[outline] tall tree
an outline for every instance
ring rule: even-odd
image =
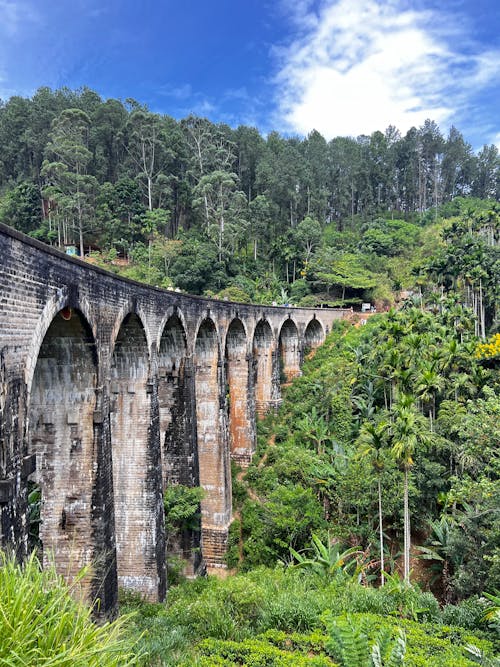
[[[88,138],[90,119],[86,113],[78,109],[65,109],[53,123],[50,135],[50,141],[47,147],[47,154],[56,160],[46,160],[43,165],[42,176],[45,180],[45,191],[48,197],[53,200],[71,216],[77,229],[81,256],[84,256],[84,232],[93,217],[93,201],[98,183],[95,178],[87,173],[87,168],[92,156],[88,148]]]
[[[377,423],[367,421],[364,423],[359,435],[357,443],[359,447],[359,456],[368,459],[377,477],[378,501],[379,529],[380,564],[381,572],[381,585],[384,586],[385,580],[384,546],[382,498],[381,476],[385,467],[387,440],[387,436],[390,424],[388,420],[382,420]]]
[[[404,579],[408,584],[410,580],[411,522],[409,508],[409,476],[414,463],[415,456],[430,443],[431,439],[427,427],[427,421],[415,407],[413,398],[409,395],[402,395],[398,403],[394,406],[390,440],[392,453],[403,469],[404,477],[404,554]]]

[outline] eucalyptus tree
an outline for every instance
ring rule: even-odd
[[[224,251],[229,237],[234,252],[238,234],[244,230],[247,218],[246,214],[247,202],[245,194],[237,188],[237,175],[219,169],[201,177],[197,185],[194,189],[195,198],[194,203],[195,207],[201,208],[206,217],[207,235],[217,243],[219,262],[222,262]]]
[[[245,126],[239,126],[234,133],[234,139],[236,144],[237,158],[237,172],[240,183],[241,189],[247,196],[249,204],[256,195],[256,187],[255,183],[257,167],[265,149],[265,141],[256,128]]]
[[[264,253],[269,250],[269,245],[273,236],[273,209],[272,202],[264,195],[257,195],[254,199],[250,201],[248,207],[249,235],[253,243],[253,260],[257,261],[259,253],[259,240]]]
[[[94,200],[97,188],[97,179],[86,172],[92,156],[88,146],[88,139],[91,120],[87,114],[79,109],[65,109],[53,122],[50,136],[50,141],[46,149],[46,155],[48,159],[44,161],[41,174],[45,184],[45,194],[64,210],[71,219],[76,222],[81,256],[84,256],[84,233],[94,215]]]
[[[360,147],[354,139],[346,137],[336,137],[329,142],[329,201],[330,217],[337,222],[339,231],[343,231],[344,223],[350,216],[352,228],[354,225],[354,217],[357,212],[357,179],[361,161],[361,154]]]
[[[126,151],[140,181],[144,183],[146,193],[148,210],[153,211],[153,188],[154,180],[159,172],[159,154],[162,148],[162,141],[161,130],[162,120],[160,116],[152,113],[143,108],[139,107],[133,109],[128,118],[126,129]]]
[[[427,119],[418,131],[418,142],[419,168],[418,172],[419,190],[419,210],[421,214],[433,205],[437,214],[437,207],[440,201],[441,195],[441,170],[440,165],[444,148],[444,140],[439,128],[435,122]]]
[[[328,200],[329,193],[328,188],[328,144],[322,135],[318,131],[314,130],[304,139],[300,147],[304,161],[304,185],[306,192],[306,198],[305,215],[322,221],[329,219]]]
[[[466,196],[470,190],[470,185],[474,178],[475,160],[473,154],[471,145],[465,141],[462,134],[452,125],[443,147],[443,158],[441,167],[442,189],[444,197],[448,200],[452,199],[457,196]]]
[[[287,227],[294,228],[302,217],[306,205],[307,191],[304,178],[304,168],[300,141],[295,138],[284,139],[276,132],[270,132],[263,153],[256,170],[256,188],[258,193],[265,195],[276,204],[278,211],[278,220],[280,227],[276,233],[286,233]]]
[[[215,182],[224,183],[223,189],[230,189],[239,190],[236,160],[237,147],[225,126],[212,124],[209,120],[192,115],[181,121],[180,125],[187,144],[187,168],[186,175],[195,192],[195,197],[201,199],[202,206],[198,206],[202,213],[202,218],[208,232],[213,219],[213,212],[211,208],[208,194]],[[230,185],[231,181],[235,187]]]
[[[4,104],[0,104],[0,145],[2,149],[0,155],[0,185],[6,185],[9,181],[14,182],[29,175],[29,152],[25,137],[28,130],[30,117],[29,110],[29,101],[19,96],[13,96]]]
[[[498,201],[500,198],[500,156],[497,146],[493,145],[484,145],[477,155],[475,172],[472,184],[471,194],[482,199],[490,199]]]
[[[90,141],[93,148],[93,157],[95,174],[101,181],[116,182],[120,169],[120,165],[124,160],[123,132],[128,120],[128,115],[126,109],[120,101],[113,99],[109,99],[99,105],[91,116]]]

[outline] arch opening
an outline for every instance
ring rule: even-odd
[[[280,377],[282,383],[287,383],[292,381],[294,377],[300,375],[300,365],[301,359],[298,330],[295,322],[291,319],[286,319],[282,326],[279,337],[279,352],[281,372]]]
[[[272,408],[279,397],[279,381],[276,383],[275,360],[275,348],[272,330],[270,325],[266,320],[262,319],[257,324],[254,334],[253,340],[254,376],[254,390],[256,411],[257,415],[261,418]]]
[[[158,393],[163,483],[163,489],[173,486],[199,487],[198,464],[196,446],[196,422],[194,392],[194,377],[191,360],[187,359],[187,339],[184,327],[180,318],[175,313],[167,321],[160,340],[158,360]],[[167,536],[167,557],[183,558],[184,563],[184,574],[190,576],[195,574],[201,563],[199,526],[195,526]]]
[[[305,330],[304,337],[304,350],[305,354],[306,354],[314,350],[318,347],[324,342],[325,338],[325,334],[322,326],[320,322],[316,319],[312,319],[308,324]]]
[[[202,516],[202,544],[203,556],[208,569],[225,567],[224,557],[226,553],[228,529],[231,518],[231,476],[227,440],[224,367],[219,358],[219,342],[215,325],[211,319],[207,318],[200,325],[195,344],[195,385],[198,451],[200,483],[206,494],[201,502]]]
[[[154,459],[154,429],[151,422],[154,416],[151,409],[152,388],[149,382],[149,354],[145,330],[137,314],[128,314],[123,321],[116,339],[111,362],[111,433],[118,582],[123,587],[137,591],[151,599],[157,599],[160,583],[157,565],[157,548],[158,491],[155,484]]]
[[[226,336],[225,359],[227,384],[229,431],[229,439],[231,456],[239,465],[248,466],[255,449],[255,428],[254,424],[255,406],[252,377],[249,366],[251,360],[247,355],[247,337],[245,329],[240,319],[236,318],[231,322]]]
[[[35,497],[39,492],[39,524],[32,526],[32,545],[41,551],[43,563],[54,561],[56,568],[69,582],[73,581],[82,567],[91,563],[94,553],[92,518],[92,498],[95,466],[94,453],[94,411],[96,407],[97,357],[95,342],[88,322],[79,310],[64,308],[53,318],[40,347],[34,372],[29,401],[28,453],[36,455],[36,469],[29,480],[29,489]],[[83,595],[89,595],[91,582],[85,580],[79,585]]]

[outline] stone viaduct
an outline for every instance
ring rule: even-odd
[[[231,459],[245,467],[255,449],[255,419],[280,403],[280,382],[298,375],[305,350],[319,346],[334,322],[351,311],[249,305],[206,299],[155,288],[121,278],[64,254],[0,224],[0,533],[2,546],[15,549],[21,558],[27,553],[29,528],[27,493],[30,480],[40,485],[42,495],[40,534],[44,557],[53,559],[59,572],[70,580],[83,565],[92,563],[92,575],[86,594],[100,597],[102,611],[115,607],[118,584],[156,600],[164,597],[166,587],[163,489],[171,483],[203,487],[205,494],[201,504],[201,530],[185,536],[181,545],[190,572],[223,568],[231,511]]]

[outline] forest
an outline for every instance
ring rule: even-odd
[[[395,128],[356,138],[339,137],[327,142],[317,131],[304,138],[262,135],[253,127],[232,128],[193,116],[179,121],[151,112],[133,100],[103,100],[91,90],[41,89],[30,99],[14,97],[0,105],[0,221],[114,272],[155,285],[244,302],[358,307],[368,301],[377,310],[336,325],[321,348],[307,354],[301,377],[283,386],[283,405],[259,423],[257,449],[249,469],[233,468],[233,515],[227,556],[228,578],[203,577],[186,582],[178,557],[168,554],[169,589],[166,604],[153,604],[123,593],[119,621],[98,628],[51,568],[41,573],[34,556],[24,567],[2,555],[0,575],[0,664],[115,665],[230,667],[463,667],[500,665],[500,204],[500,160],[496,146],[485,146],[476,154],[455,127],[445,137],[431,120],[401,136]],[[200,488],[172,487],[164,495],[167,535],[199,529]],[[33,617],[46,619],[39,634],[33,633]],[[36,497],[32,503],[32,525],[37,521]]]
[[[395,127],[356,137],[337,137],[328,142],[315,130],[304,138],[282,136],[275,131],[264,137],[253,127],[241,126],[235,129],[194,115],[180,120],[151,112],[135,100],[102,99],[95,91],[40,88],[31,98],[13,97],[0,104],[0,220],[34,237],[136,279],[164,287],[240,301],[358,306],[365,299],[388,307],[394,301],[394,291],[413,286],[412,271],[419,262],[433,253],[440,239],[440,219],[461,213],[460,200],[498,202],[500,191],[500,159],[496,146],[485,146],[476,153],[454,126],[445,138],[433,120],[403,135]],[[476,230],[494,223],[475,223]]]

